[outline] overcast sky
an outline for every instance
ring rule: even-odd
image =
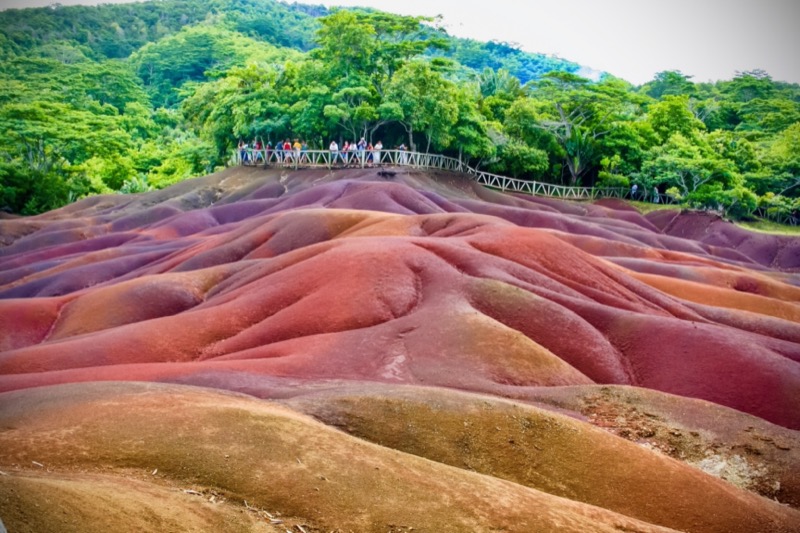
[[[731,79],[737,71],[764,69],[775,79],[800,83],[800,0],[492,0],[480,1],[446,0],[324,0],[325,5],[367,5],[387,11],[419,15],[442,15],[444,24],[450,34],[482,40],[498,40],[518,43],[526,51],[556,55],[599,70],[604,70],[639,85],[651,79],[655,73],[666,70],[679,70],[699,81]]]
[[[774,79],[800,83],[800,0],[415,0],[309,0],[310,4],[371,6],[385,11],[413,15],[443,16],[443,24],[450,34],[482,40],[496,40],[517,43],[526,51],[556,55],[592,68],[606,71],[639,85],[651,79],[655,73],[666,70],[679,70],[699,81],[731,79],[737,71],[765,69]],[[53,0],[0,0],[0,7],[41,6],[51,4]],[[61,4],[92,4],[92,0],[60,0]]]

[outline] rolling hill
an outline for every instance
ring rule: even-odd
[[[620,200],[580,203],[513,195],[485,189],[459,174],[412,169],[302,170],[237,167],[146,194],[95,196],[38,216],[0,220],[0,517],[10,531],[592,531],[791,532],[800,529],[800,239],[747,232],[709,214],[661,210],[644,216]]]

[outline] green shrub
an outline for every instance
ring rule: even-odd
[[[730,189],[724,189],[720,183],[713,183],[702,187],[686,196],[690,206],[697,208],[720,211],[731,218],[738,219],[745,219],[751,217],[758,206],[758,197],[751,191],[741,186],[737,186]]]
[[[598,179],[596,183],[596,187],[601,188],[630,188],[630,179],[625,176],[602,170],[598,174]]]
[[[155,189],[149,184],[146,175],[141,174],[125,181],[124,183],[118,192],[122,194],[132,194],[145,192],[153,190]]]

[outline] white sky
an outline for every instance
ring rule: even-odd
[[[636,84],[647,82],[659,71],[679,70],[699,81],[733,78],[735,72],[759,68],[767,71],[774,79],[800,83],[800,1],[792,0],[304,0],[310,4],[321,3],[328,6],[368,6],[391,12],[410,15],[443,16],[443,24],[451,35],[486,40],[496,40],[517,43],[526,51],[555,55],[598,70],[603,70]],[[0,0],[0,8],[50,5],[55,0]],[[59,0],[63,5],[100,3],[97,0]],[[117,3],[125,0],[104,0]]]
[[[443,24],[451,35],[487,41],[495,39],[519,44],[524,50],[558,56],[598,70],[606,71],[638,85],[652,79],[655,73],[666,70],[680,70],[698,82],[732,78],[736,72],[760,68],[767,71],[774,79],[800,83],[800,0],[448,0],[322,0],[323,5],[369,6],[386,11],[410,15],[443,16]]]

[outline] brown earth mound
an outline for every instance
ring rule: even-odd
[[[604,508],[648,522],[684,531],[750,531],[771,530],[800,516],[778,505],[767,511],[761,498],[734,491],[723,481],[705,475],[699,470],[568,417],[521,404],[452,392],[389,387],[369,391],[363,388],[314,394],[300,398],[291,404],[325,422],[366,440],[442,463],[504,479],[558,496]],[[800,444],[797,438],[792,438],[792,447]],[[798,465],[794,463],[791,472],[796,475]]]
[[[390,177],[372,169],[346,172],[265,170],[241,167],[144,195],[95,197],[41,216],[0,220],[0,384],[0,472],[1,518],[11,530],[106,531],[132,520],[129,530],[322,531],[658,531],[794,531],[800,528],[798,432],[800,428],[800,276],[792,258],[800,238],[772,240],[683,212],[642,216],[617,202],[594,205],[502,194],[481,188],[464,176],[399,169]],[[83,508],[94,497],[116,510],[105,515]],[[36,492],[51,495],[47,512],[36,512]],[[178,385],[97,384],[103,382],[160,382]]]
[[[598,531],[669,531],[621,515],[502,480],[404,454],[345,435],[296,412],[268,402],[201,389],[159,385],[97,384],[36,389],[4,395],[0,418],[3,457],[19,470],[0,479],[7,504],[4,518],[13,532],[38,522],[42,531],[54,531],[54,525],[80,520],[78,531],[106,531],[121,525],[129,530],[189,530],[189,525],[226,523],[228,517],[237,517],[243,531],[254,520],[253,511],[263,511],[297,531]],[[110,517],[124,518],[130,508],[134,524],[112,520],[85,523],[82,504],[94,494],[115,485],[125,492],[100,499],[116,506]],[[768,503],[761,515],[776,525],[796,512]],[[41,499],[31,497],[41,490],[52,498],[45,516],[40,515]],[[131,488],[126,491],[118,479],[126,475]],[[153,502],[165,498],[160,506]]]

